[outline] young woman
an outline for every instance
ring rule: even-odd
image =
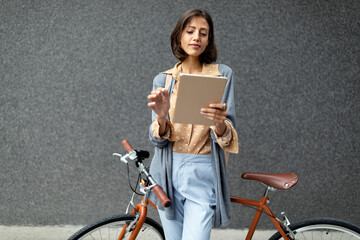
[[[171,69],[157,75],[153,82],[153,89],[148,96],[148,105],[152,110],[152,118],[153,122],[150,127],[150,140],[156,148],[150,169],[152,175],[161,186],[173,203],[171,207],[164,209],[156,198],[152,195],[151,199],[156,202],[167,240],[179,240],[184,239],[209,240],[212,226],[227,225],[230,217],[230,202],[226,176],[226,157],[229,152],[238,153],[238,140],[235,128],[234,83],[232,70],[228,66],[221,64],[215,64],[217,53],[214,37],[213,21],[207,11],[199,9],[193,9],[184,13],[180,18],[171,36],[171,44],[173,53],[180,61]],[[226,76],[228,80],[223,97],[222,103],[212,103],[208,107],[199,109],[203,116],[213,121],[214,126],[208,126],[172,123],[174,112],[180,73]],[[167,76],[171,74],[171,83],[168,90],[164,88]]]

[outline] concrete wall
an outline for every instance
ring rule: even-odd
[[[360,81],[359,77],[360,35],[360,1],[309,1],[192,1],[188,0],[178,1],[94,1],[38,1],[0,0],[0,41],[1,46],[0,115],[0,225],[29,225],[84,224],[106,216],[124,212],[130,193],[126,180],[126,167],[114,160],[111,154],[116,151],[124,152],[120,142],[126,138],[137,148],[153,151],[148,139],[148,127],[151,122],[151,112],[147,107],[146,97],[152,86],[153,77],[159,72],[170,68],[177,62],[170,50],[169,36],[180,14],[190,8],[198,7],[207,9],[213,16],[220,63],[228,64],[236,74],[237,122],[241,151],[230,159],[228,175],[232,194],[258,199],[264,190],[260,184],[240,180],[243,171],[278,172],[297,172],[300,178],[299,185],[288,191],[279,191],[272,195],[274,212],[286,211],[292,220],[316,216],[329,216],[343,219],[359,224],[360,170]],[[232,228],[246,227],[254,211],[234,205]]]

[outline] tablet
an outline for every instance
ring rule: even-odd
[[[227,79],[226,77],[218,76],[199,75],[191,74],[181,74],[180,78],[175,106],[174,118],[172,122],[177,123],[191,124],[202,125],[207,125],[209,126],[214,125],[214,122],[206,118],[199,112],[202,107],[208,107],[210,103],[221,103],[224,91],[226,85]]]

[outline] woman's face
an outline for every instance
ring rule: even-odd
[[[209,30],[209,26],[205,18],[199,17],[193,17],[190,21],[185,27],[182,33],[181,38],[181,46],[182,48],[189,56],[198,57],[203,53],[206,48],[208,44]]]

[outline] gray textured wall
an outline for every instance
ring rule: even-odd
[[[147,107],[146,97],[152,86],[152,79],[158,72],[172,67],[176,62],[170,51],[169,36],[180,14],[189,8],[198,7],[208,9],[213,16],[220,63],[228,64],[236,73],[237,112],[238,130],[241,147],[240,153],[230,160],[228,173],[232,193],[239,196],[259,198],[263,191],[262,185],[240,180],[243,171],[282,172],[297,172],[300,177],[299,185],[288,191],[279,191],[273,195],[273,208],[276,213],[285,210],[293,220],[316,216],[328,216],[344,219],[359,224],[360,170],[359,162],[360,148],[360,81],[359,77],[360,35],[360,1],[309,1],[274,0],[270,1],[196,1],[110,1],[38,1],[0,0],[1,82],[0,89],[0,224],[84,224],[105,216],[124,212],[129,192],[125,179],[125,167],[111,157],[112,152],[123,150],[120,143],[126,137],[137,148],[153,150],[147,138],[151,112]],[[234,205],[232,228],[246,227],[253,211]]]

